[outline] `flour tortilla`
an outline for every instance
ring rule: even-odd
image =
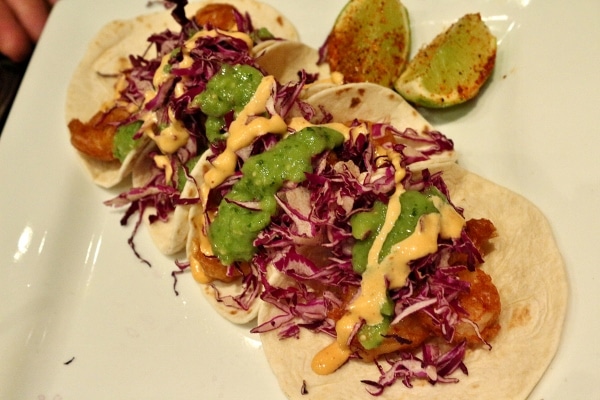
[[[460,379],[460,383],[432,385],[418,381],[411,390],[399,382],[389,388],[378,398],[389,399],[490,399],[525,399],[542,376],[555,354],[560,340],[566,310],[568,287],[564,264],[547,220],[533,204],[521,196],[465,170],[454,164],[444,172],[453,203],[465,209],[465,218],[488,218],[495,224],[499,236],[493,240],[494,250],[488,255],[482,269],[491,276],[500,293],[502,306],[500,319],[501,331],[491,343],[492,351],[483,348],[468,351],[465,362],[469,370],[469,376],[457,372],[455,376]],[[279,340],[276,332],[261,334],[263,348],[269,363],[287,397],[291,399],[373,399],[360,380],[367,379],[377,381],[379,373],[374,365],[351,360],[331,375],[320,376],[312,372],[310,365],[313,356],[333,340],[329,337],[302,330],[300,339]],[[259,323],[264,323],[279,312],[272,306],[264,304],[259,313]],[[304,383],[308,394],[300,394]]]
[[[66,111],[66,123],[76,118],[87,122],[97,111],[102,109],[114,99],[116,85],[118,73],[129,66],[128,56],[132,54],[143,54],[148,48],[147,38],[153,33],[160,32],[166,29],[179,30],[179,26],[170,15],[168,10],[139,16],[135,18],[110,22],[101,29],[90,43],[83,57],[74,72],[67,90]],[[251,16],[254,28],[266,27],[274,36],[290,40],[298,40],[297,30],[287,18],[271,6],[252,0],[211,0],[190,4],[185,8],[189,17],[198,9],[210,3],[228,3],[233,5],[242,13],[248,12]],[[140,156],[149,151],[148,147],[154,146],[148,138],[141,138],[143,142],[136,152],[131,153],[122,165],[119,161],[107,162],[98,161],[78,152],[85,168],[95,183],[103,187],[112,187],[119,183],[131,173],[132,166]]]
[[[154,207],[148,207],[144,212],[143,221],[155,246],[165,255],[171,255],[177,253],[185,248],[189,230],[188,219],[188,214],[192,205],[182,204],[176,206],[173,212],[167,221],[157,220],[150,224],[149,217],[157,212]],[[205,152],[200,158],[189,174],[192,179],[188,179],[181,192],[180,199],[195,199],[199,202],[199,195],[198,188],[203,176],[203,172],[207,162],[206,158],[209,152]],[[154,161],[149,157],[141,157],[133,167],[132,174],[133,187],[143,187],[147,185],[152,178],[155,170]]]
[[[299,81],[299,72],[303,70],[308,74],[318,74],[319,79],[327,79],[331,76],[329,66],[327,63],[318,64],[319,55],[317,50],[299,41],[272,41],[257,45],[254,50],[256,54],[256,61],[259,66],[264,69],[267,74],[274,76],[277,81],[283,83]]]

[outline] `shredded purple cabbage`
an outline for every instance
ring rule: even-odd
[[[446,352],[442,352],[439,346],[428,344],[424,345],[422,351],[422,356],[418,357],[412,353],[408,353],[400,354],[396,359],[386,360],[390,367],[386,370],[377,360],[376,363],[381,375],[378,381],[365,380],[361,381],[373,389],[367,391],[376,397],[384,393],[385,388],[393,385],[399,380],[407,387],[411,388],[414,380],[426,380],[432,384],[441,383],[457,383],[458,379],[450,376],[456,371],[461,370],[464,374],[468,374],[467,368],[463,362],[466,349],[466,341],[463,341]]]

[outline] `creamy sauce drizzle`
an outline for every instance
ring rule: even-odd
[[[169,108],[168,111],[169,118],[171,122],[168,126],[158,133],[155,133],[151,127],[144,130],[145,134],[153,140],[154,140],[157,145],[163,154],[173,154],[180,148],[186,144],[189,138],[189,133],[180,121],[176,119],[173,110]]]
[[[350,140],[353,134],[355,135],[359,134],[368,135],[367,125],[363,123],[354,127],[349,127],[341,123],[334,122],[332,123],[327,123],[319,125],[318,126],[330,128],[335,130],[341,133],[344,137],[345,141]],[[289,122],[289,127],[294,131],[299,131],[305,128],[310,127],[316,126],[305,119],[301,117],[293,117]]]
[[[163,169],[165,172],[165,180],[167,183],[170,182],[173,176],[173,169],[170,160],[168,156],[162,155],[156,155],[152,158],[155,164],[158,168]]]
[[[204,269],[196,256],[201,251],[203,246],[202,241],[203,239],[207,239],[205,235],[201,233],[204,227],[204,217],[203,213],[198,213],[191,218],[191,222],[198,233],[198,234],[192,237],[189,261],[190,263],[190,269],[193,277],[198,283],[207,284],[213,281],[211,278],[205,274]]]

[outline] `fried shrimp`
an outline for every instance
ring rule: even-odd
[[[198,250],[194,258],[195,262],[191,264],[192,275],[198,280],[202,281],[207,279],[210,281],[218,280],[223,282],[230,283],[241,277],[250,273],[250,267],[248,263],[238,263],[239,266],[228,267],[223,265],[218,258],[206,256],[205,254]]]
[[[462,292],[457,296],[458,306],[458,318],[454,326],[454,333],[450,341],[455,344],[465,341],[472,346],[477,346],[488,343],[498,334],[500,327],[498,322],[501,309],[499,293],[490,276],[478,267],[473,272],[467,269],[457,273],[456,278],[469,284],[469,290]],[[387,354],[415,350],[428,341],[443,336],[441,326],[429,315],[424,311],[419,311],[410,314],[391,326],[380,345],[373,349],[365,350],[354,338],[353,348],[360,359],[366,362],[370,362]],[[496,236],[496,229],[491,221],[485,219],[467,220],[466,232],[476,246],[482,254],[489,250],[491,244],[488,240]],[[454,262],[461,262],[463,254],[454,254]]]
[[[460,305],[468,314],[468,318],[463,318],[457,323],[453,342],[459,342],[465,340],[470,344],[479,344],[483,341],[488,342],[496,336],[500,329],[500,326],[498,321],[501,310],[501,306],[499,293],[490,276],[479,268],[474,271],[464,271],[459,273],[458,277],[462,280],[469,282],[471,286],[469,292],[461,294],[458,299]]]
[[[112,161],[116,159],[113,153],[113,141],[117,128],[118,123],[128,118],[130,114],[125,108],[119,107],[114,107],[106,111],[99,111],[86,123],[76,119],[71,120],[68,125],[71,136],[71,142],[74,147],[82,153],[92,158],[103,161]]]
[[[499,294],[489,275],[478,268],[474,271],[466,270],[457,274],[459,279],[470,283],[470,290],[459,295],[458,300],[460,307],[466,312],[454,326],[455,330],[451,343],[457,344],[466,341],[468,345],[477,346],[488,343],[496,336],[500,329],[498,321],[501,309]],[[407,316],[395,324],[391,325],[381,344],[375,348],[366,350],[354,338],[352,348],[359,359],[365,362],[371,362],[387,354],[416,350],[426,342],[442,336],[439,326],[433,322],[432,318],[422,310]]]
[[[495,227],[492,222],[486,219],[471,219],[466,222],[466,232],[482,255],[485,256],[491,250],[489,240],[497,236],[497,232]]]
[[[465,231],[468,237],[470,238],[482,257],[490,253],[493,247],[489,240],[497,237],[497,232],[493,223],[487,219],[471,219],[466,221]],[[450,256],[449,263],[451,265],[460,265],[458,264],[467,265],[468,263],[468,255],[464,253],[454,253]]]
[[[235,26],[236,26],[236,19],[235,15],[236,9],[232,6],[228,4],[214,3],[215,4],[210,4],[198,10],[195,15],[195,21],[201,26],[211,26],[212,28],[219,29],[228,30]]]

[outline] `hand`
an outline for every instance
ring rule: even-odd
[[[48,17],[51,8],[58,0],[0,0],[0,52],[10,59],[15,62],[25,61],[31,53],[35,44],[38,40]]]

